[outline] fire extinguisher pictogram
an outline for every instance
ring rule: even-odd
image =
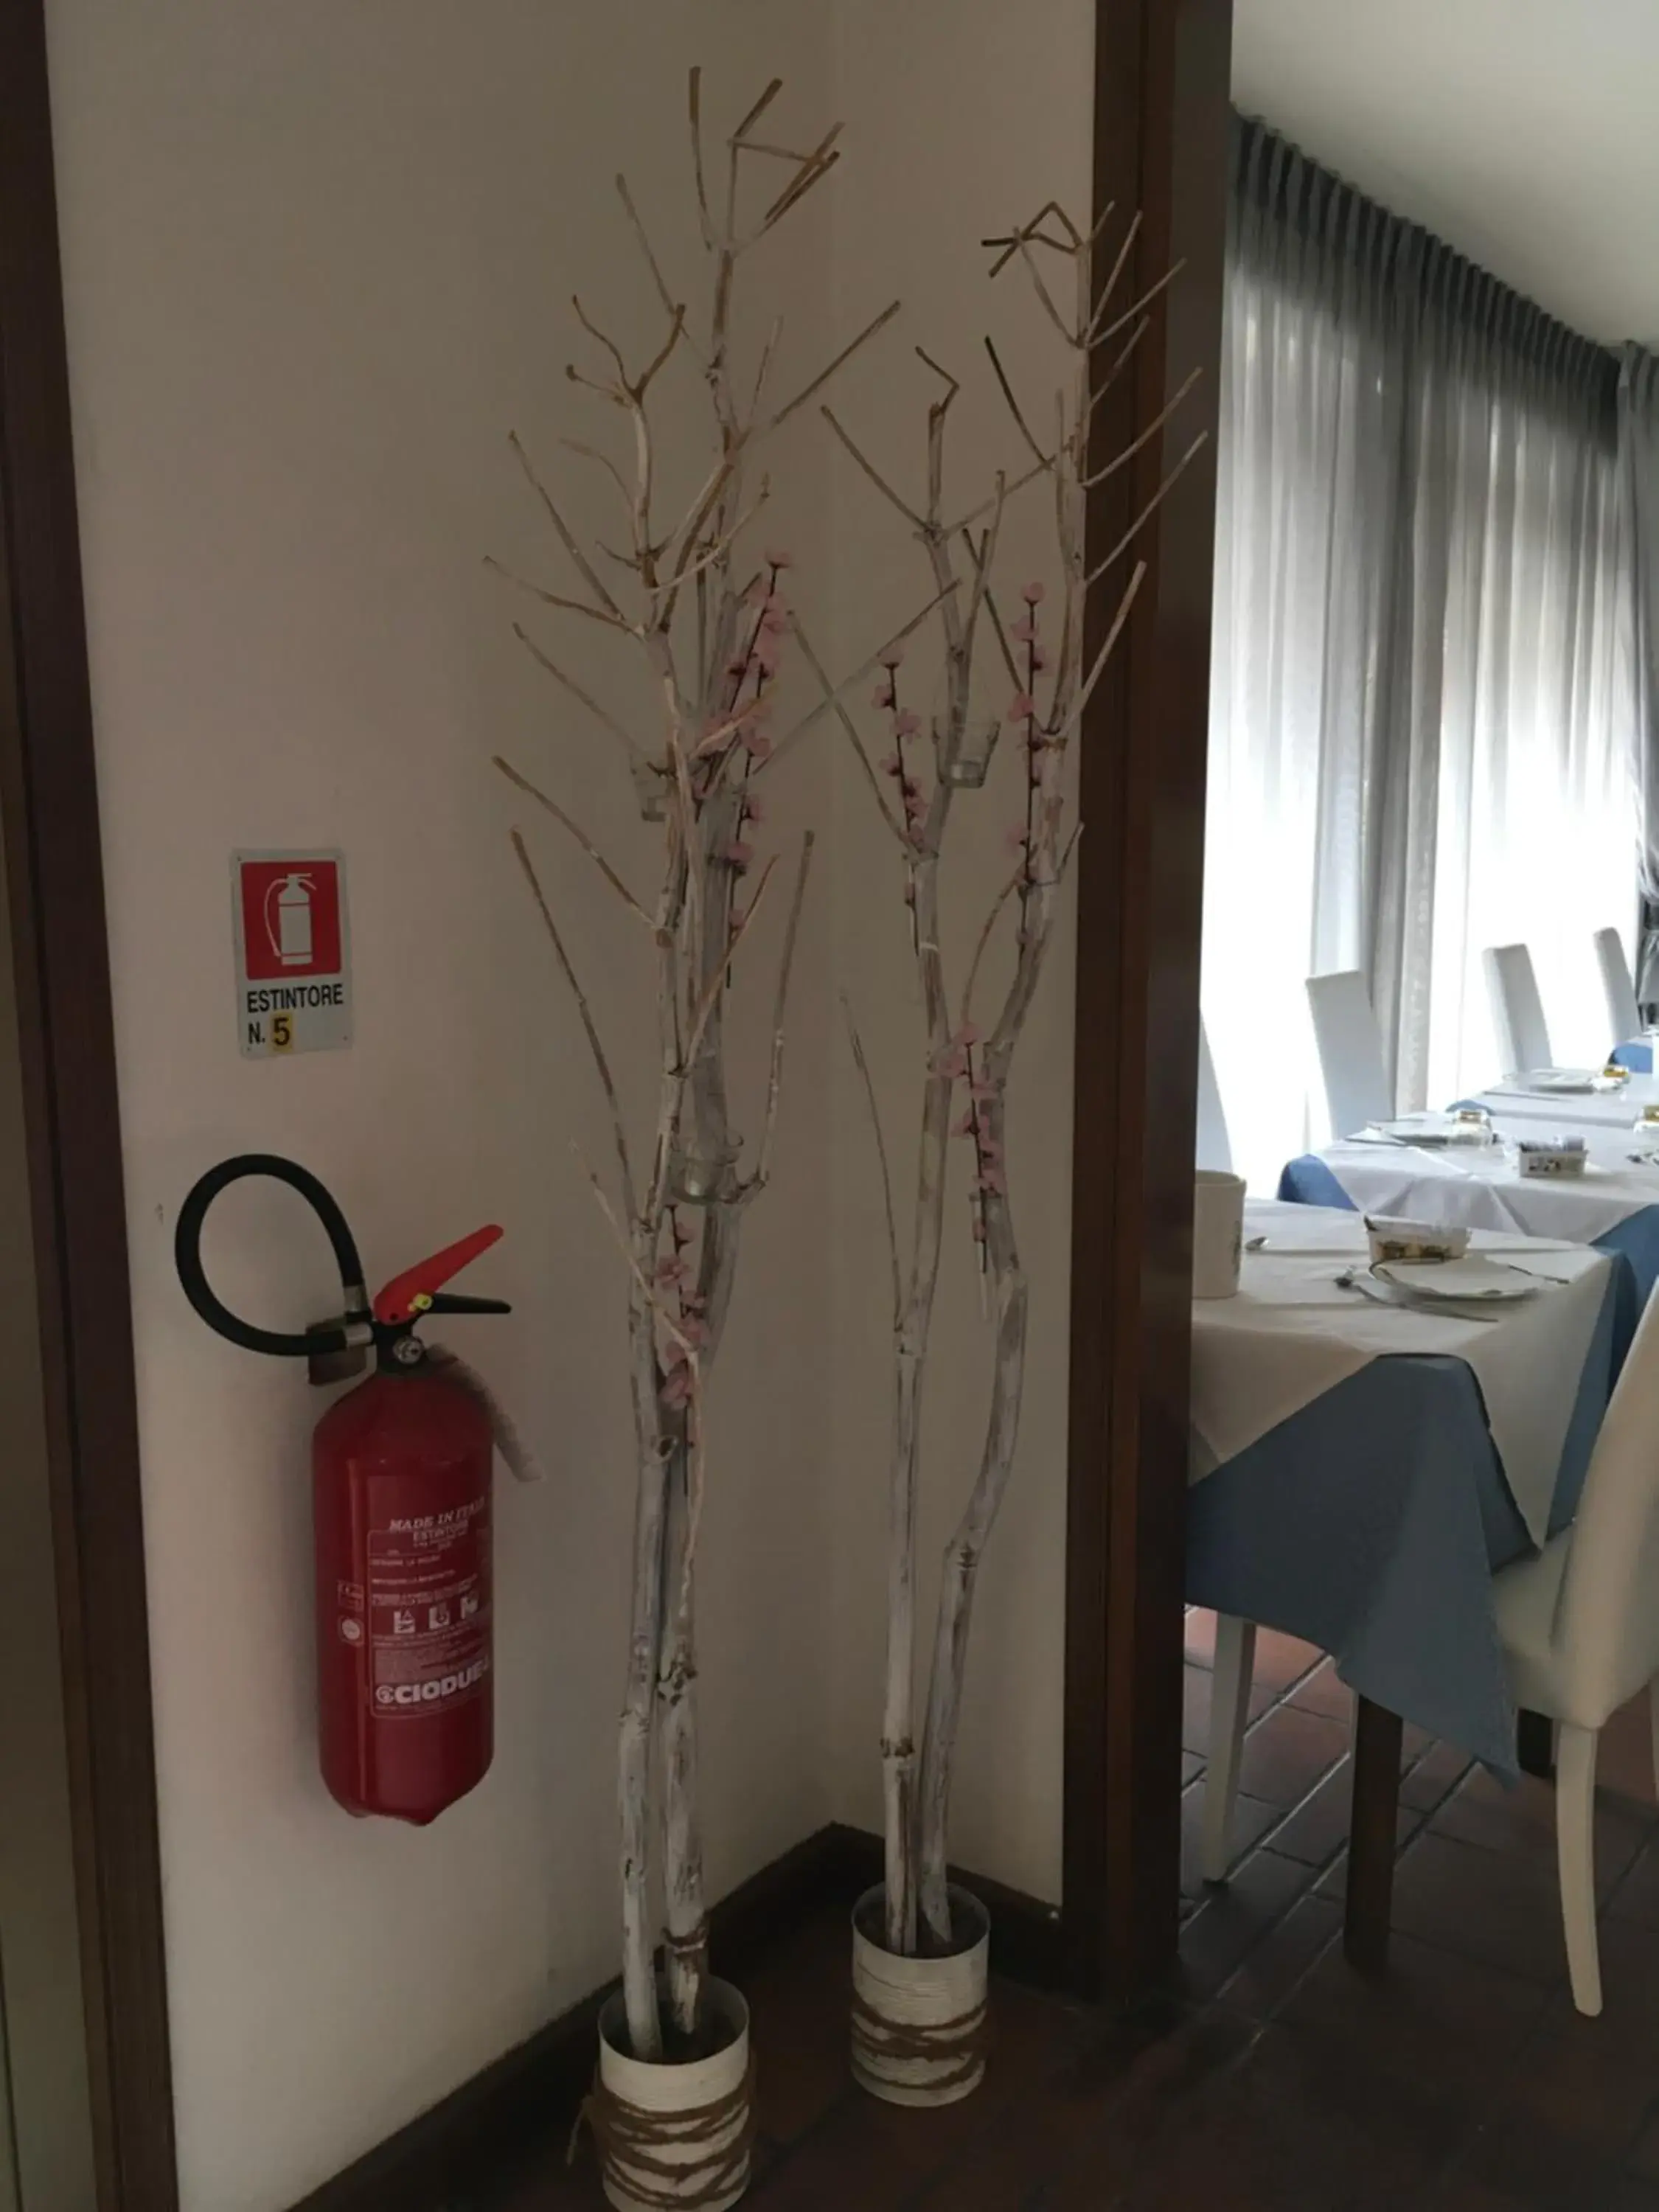
[[[441,1346],[427,1346],[413,1331],[430,1314],[507,1314],[505,1302],[450,1293],[440,1287],[501,1237],[499,1226],[486,1225],[389,1281],[370,1304],[354,1238],[337,1201],[309,1171],[276,1155],[249,1154],[225,1161],[198,1180],[179,1211],[174,1257],[185,1297],[210,1328],[246,1349],[317,1363],[375,1352],[376,1372],[329,1407],[313,1435],[319,1760],[328,1790],[348,1811],[427,1824],[482,1780],[493,1756],[491,1479],[494,1447],[522,1480],[538,1471],[479,1376]],[[300,1334],[270,1331],[245,1322],[222,1304],[206,1280],[199,1245],[211,1201],[232,1182],[253,1175],[276,1178],[307,1198],[329,1236],[344,1293],[340,1319]]]
[[[264,904],[264,927],[273,956],[284,966],[309,966],[313,958],[312,893],[315,886],[312,876],[295,871],[269,885]]]

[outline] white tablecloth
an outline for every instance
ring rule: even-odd
[[[1254,1200],[1246,1207],[1246,1237],[1266,1235],[1267,1249],[1244,1256],[1240,1293],[1231,1299],[1194,1301],[1192,1396],[1193,1479],[1206,1476],[1318,1396],[1379,1357],[1407,1353],[1451,1356],[1466,1361],[1480,1385],[1491,1429],[1517,1506],[1535,1542],[1544,1540],[1565,1440],[1608,1281],[1610,1261],[1600,1252],[1510,1235],[1476,1232],[1473,1249],[1505,1254],[1561,1281],[1488,1321],[1379,1304],[1361,1292],[1337,1287],[1338,1274],[1366,1255],[1366,1235],[1358,1215],[1333,1209]]]
[[[1646,1105],[1659,1104],[1659,1076],[1632,1075],[1626,1083],[1606,1091],[1585,1093],[1529,1091],[1515,1080],[1507,1080],[1479,1095],[1479,1101],[1496,1117],[1554,1122],[1565,1129],[1595,1127],[1628,1130]]]
[[[1330,1146],[1317,1155],[1360,1212],[1578,1243],[1591,1243],[1636,1212],[1659,1206],[1659,1166],[1638,1167],[1628,1158],[1636,1141],[1629,1133],[1590,1129],[1577,1132],[1585,1138],[1590,1164],[1582,1179],[1524,1178],[1504,1146],[1419,1149],[1353,1141]],[[1523,1133],[1538,1127],[1524,1121],[1513,1125]]]

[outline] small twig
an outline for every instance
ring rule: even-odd
[[[616,188],[642,252],[665,310],[672,315],[675,313],[676,305],[667,287],[642,222],[632,198],[624,174],[618,173],[615,179]]]
[[[628,751],[631,762],[644,759],[644,751],[623,726],[544,653],[520,623],[513,624],[513,633],[546,673],[580,702],[608,730],[619,739]]]
[[[997,495],[994,493],[965,514],[940,527],[940,537],[945,538],[963,530],[993,511],[997,503]],[[1008,483],[1006,489],[1006,496],[1010,497],[1039,477],[1052,471],[1057,456],[1044,454],[1037,463]]]
[[[1127,324],[1140,315],[1148,306],[1167,289],[1183,270],[1186,265],[1184,258],[1177,261],[1140,296],[1135,302],[1104,329],[1090,333],[1090,343],[1104,343]]]
[[[1020,888],[1024,878],[1024,865],[1023,861],[999,891],[981,928],[963,991],[959,1026],[965,1028],[969,1022],[973,995],[979,971],[1000,915],[1011,896]]]
[[[1009,379],[1004,368],[993,340],[987,335],[984,343],[1004,398],[1018,428],[1042,467],[1048,468],[1052,463],[1035,437],[1020,408]]]
[[[630,397],[636,404],[642,401],[651,384],[671,356],[684,332],[686,311],[683,303],[671,310],[671,327],[661,346],[635,384],[629,387]]]
[[[694,65],[690,71],[688,83],[690,131],[692,149],[695,185],[702,232],[706,246],[714,247],[714,239],[707,189],[701,123],[701,69]]]
[[[890,811],[878,777],[842,698],[834,691],[828,676],[796,617],[793,633],[803,656],[818,682],[826,699],[830,701],[859,762],[884,822],[901,847],[908,852],[909,848],[902,826]]]
[[[898,1328],[902,1316],[903,1297],[897,1230],[890,1164],[872,1077],[847,993],[842,992],[842,1003],[853,1057],[864,1086],[878,1155],[892,1283],[894,1327]]]
[[[1091,311],[1086,333],[1087,337],[1091,343],[1097,337],[1097,326],[1113,295],[1116,284],[1139,234],[1142,221],[1142,213],[1138,210],[1129,222],[1115,259]]]
[[[1068,345],[1076,348],[1085,342],[1082,337],[1066,320],[1054,301],[1032,252],[1029,238],[1023,238],[1020,242],[1020,252],[1039,301],[1061,337]]]
[[[1129,338],[1109,368],[1094,384],[1082,414],[1079,428],[1086,434],[1097,407],[1115,384],[1119,375],[1151,327],[1151,317],[1143,317],[1137,324]]]
[[[848,343],[821,372],[772,416],[764,427],[767,434],[775,429],[817,393],[860,349],[898,313],[902,303],[895,299]]]
[[[757,496],[739,517],[693,562],[675,570],[670,580],[657,586],[659,592],[677,592],[684,585],[726,555],[740,535],[756,518],[770,496],[769,478],[763,477]]]
[[[609,629],[630,635],[637,635],[636,629],[620,614],[559,595],[533,583],[507,567],[494,556],[485,556],[485,565],[502,578],[547,605],[559,611],[577,613]]]
[[[994,595],[988,583],[984,595],[984,603],[990,616],[1006,669],[1017,691],[1024,689],[1024,678],[1019,669]],[[975,559],[976,567],[980,565],[981,556],[975,554],[969,534],[964,531],[963,535],[969,544],[970,557]]]
[[[580,325],[610,356],[616,368],[619,385],[624,392],[631,389],[624,357],[616,343],[591,320],[583,308],[579,296],[574,293],[571,296],[572,306]]]
[[[1146,572],[1146,563],[1139,562],[1120,600],[1106,638],[1067,716],[1060,734],[1063,734],[1079,721],[1121,634]]]
[[[883,655],[911,635],[959,586],[955,580],[927,602],[923,608],[861,664],[831,693],[805,715],[755,769],[757,774],[774,766],[823,716],[858,684],[866,680],[882,663]]]
[[[511,842],[541,915],[562,974],[574,999],[602,1087],[611,1110],[613,1139],[618,1160],[625,1206],[631,1214],[635,1203],[632,1172],[623,1119],[618,1095],[589,1002],[579,981],[520,833],[516,828],[511,832]]]
[[[699,1371],[697,1347],[684,1332],[681,1316],[646,1275],[630,1248],[625,1231],[596,1176],[577,1145],[573,1140],[571,1149],[581,1166],[637,1288],[649,1308],[662,1322],[668,1334],[683,1350],[696,1377]]]
[[[1081,488],[1085,490],[1093,489],[1111,476],[1158,433],[1178,408],[1188,394],[1202,378],[1203,370],[1200,366],[1192,371],[1159,414],[1122,450],[1095,473],[1079,478]]]
[[[736,927],[722,959],[714,963],[694,1011],[683,1053],[683,1063],[688,1071],[695,1065],[697,1051],[714,1006],[726,985],[726,976],[732,963],[759,911],[775,866],[775,856],[769,859]]]
[[[815,842],[815,832],[805,832],[784,938],[774,1010],[772,1043],[766,1107],[756,1168],[750,1182],[751,1189],[763,1185],[768,1180],[782,1081],[787,1000],[799,928]]]
[[[826,405],[820,408],[820,413],[842,444],[868,478],[882,494],[919,532],[926,527],[922,517],[915,512],[863,453],[830,408]]]
[[[767,84],[746,113],[730,135],[727,143],[735,147],[744,142],[749,131],[771,105],[783,88],[783,79],[775,76]]]
[[[1092,586],[1123,552],[1158,507],[1187,467],[1207,441],[1207,432],[1201,432],[1159,485],[1146,506],[1115,545],[1085,578],[1085,588]]]
[[[764,235],[789,212],[832,170],[841,158],[840,152],[829,150],[844,126],[837,123],[804,164],[797,176],[783,189],[766,211],[761,221],[759,234]]]
[[[502,757],[495,756],[493,763],[507,780],[538,802],[561,823],[597,866],[603,877],[647,930],[654,936],[657,924],[631,892],[588,834],[556,802],[534,785]]]
[[[557,442],[565,449],[597,463],[606,471],[617,485],[625,502],[631,506],[633,495],[617,467],[609,457],[595,447],[567,437],[561,437]]]
[[[536,492],[568,555],[599,603],[619,622],[623,620],[621,610],[593,568],[548,490],[537,474],[516,430],[509,434],[509,443],[528,482]]]

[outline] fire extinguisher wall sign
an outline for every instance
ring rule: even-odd
[[[343,854],[337,851],[239,852],[232,855],[233,923],[235,949],[238,1033],[243,1056],[264,1057],[342,1047],[352,1041],[352,1017],[349,936]]]

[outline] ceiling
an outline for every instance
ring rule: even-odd
[[[1577,330],[1607,343],[1630,337],[1659,347],[1659,0],[1235,0],[1234,101],[1397,213],[1422,223]]]

